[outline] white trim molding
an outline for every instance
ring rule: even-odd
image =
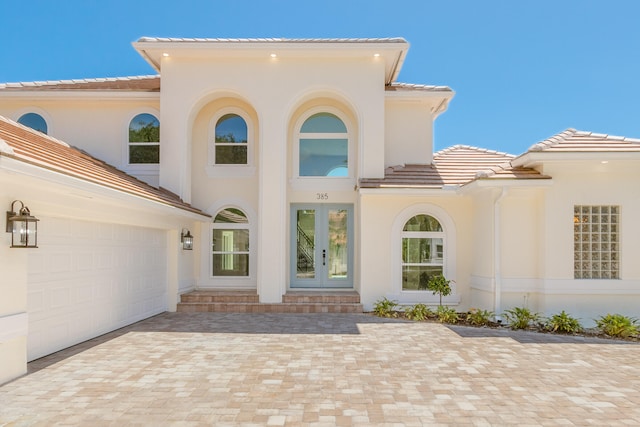
[[[26,337],[28,333],[28,314],[24,312],[14,314],[0,317],[0,343],[9,341],[10,340],[21,337]]]

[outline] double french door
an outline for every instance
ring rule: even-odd
[[[291,206],[291,288],[353,288],[353,205],[345,204],[297,204]]]

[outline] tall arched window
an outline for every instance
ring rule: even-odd
[[[147,113],[135,115],[129,125],[129,164],[158,164],[160,155],[159,143],[160,139],[160,127],[158,119],[154,115]]]
[[[224,115],[217,120],[215,127],[215,141],[214,164],[219,165],[244,165],[248,164],[248,129],[246,121],[239,115],[234,113]]]
[[[250,241],[249,224],[246,214],[241,210],[236,208],[229,207],[219,211],[214,219],[212,238],[212,276],[233,277],[248,277],[250,272],[249,267]]]
[[[444,274],[444,246],[445,242],[443,229],[439,221],[430,215],[420,214],[412,217],[405,224],[402,231],[402,290],[426,290],[426,285],[431,276]]]
[[[44,118],[40,115],[36,113],[31,112],[23,115],[18,119],[18,123],[43,133],[46,134],[48,133],[48,126]]]
[[[298,148],[298,176],[303,177],[349,177],[349,139],[347,129],[343,121],[334,114],[327,112],[321,112],[312,115],[304,121],[299,131]]]

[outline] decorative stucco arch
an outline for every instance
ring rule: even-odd
[[[444,260],[443,271],[444,276],[451,281],[453,292],[449,297],[443,298],[443,302],[457,304],[461,298],[456,291],[456,273],[457,269],[456,258],[457,249],[456,244],[457,240],[455,223],[447,211],[439,206],[429,203],[418,203],[405,208],[397,215],[392,225],[390,241],[392,245],[391,254],[392,292],[390,296],[402,303],[431,302],[437,302],[438,297],[427,291],[402,291],[402,240],[401,236],[404,226],[408,220],[417,215],[422,214],[430,215],[438,221],[442,227],[445,236],[443,256]]]

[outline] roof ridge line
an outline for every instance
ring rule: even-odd
[[[144,36],[135,41],[141,43],[169,42],[202,43],[209,43],[213,42],[224,43],[364,43],[371,42],[375,43],[380,42],[409,43],[402,37],[360,38],[355,37],[335,38],[280,38],[199,38],[177,37],[179,38],[169,37],[156,37]]]
[[[5,88],[14,87],[47,86],[51,85],[68,84],[96,83],[105,82],[129,81],[132,80],[143,80],[147,79],[160,78],[160,74],[156,74],[154,75],[142,75],[132,76],[110,77],[87,78],[79,79],[44,80],[11,82],[0,83],[0,89]]]
[[[546,148],[556,145],[567,139],[567,137],[574,135],[581,131],[579,131],[574,128],[568,128],[563,131],[552,136],[544,140],[538,142],[530,146],[527,150],[527,152],[532,151],[542,151]]]
[[[434,153],[434,158],[439,155],[446,154],[453,151],[457,149],[469,149],[480,152],[501,155],[510,157],[515,158],[516,156],[512,154],[506,152],[489,149],[470,145],[462,144],[456,144],[445,148]]]

